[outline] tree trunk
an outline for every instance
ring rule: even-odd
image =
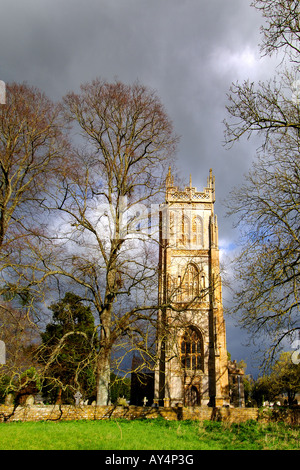
[[[111,352],[111,311],[112,307],[111,302],[106,309],[102,311],[101,317],[101,321],[102,325],[100,337],[100,349],[98,357],[97,372],[97,406],[105,406],[109,404],[110,400],[110,374]]]
[[[97,398],[96,402],[98,406],[105,406],[109,404],[110,400],[110,359],[111,353],[110,349],[103,348],[102,351],[100,351],[98,359],[97,378]]]

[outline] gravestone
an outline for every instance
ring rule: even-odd
[[[30,405],[29,406],[33,405],[35,400],[33,395],[28,395],[26,399],[26,405]]]
[[[38,395],[35,395],[34,399],[34,403],[37,404],[42,404],[43,406],[44,402],[43,404],[43,399],[41,395],[40,394],[36,394]]]
[[[81,405],[80,404],[80,401],[82,397],[82,394],[78,391],[74,394],[75,404],[77,406]]]

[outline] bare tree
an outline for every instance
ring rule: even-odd
[[[299,0],[254,0],[251,5],[260,11],[265,19],[265,23],[261,28],[263,38],[261,45],[261,52],[268,55],[272,55],[275,52],[282,50],[288,54],[289,59],[299,62],[300,45],[299,47],[300,33]]]
[[[297,67],[292,63],[299,62],[299,1],[279,1],[260,0],[253,2],[253,6],[261,10],[267,21],[262,28],[263,39],[262,48],[263,53],[272,54],[282,48],[289,63],[278,72],[277,79],[256,85],[247,81],[242,84],[233,84],[230,90],[227,109],[231,120],[226,122],[226,143],[231,145],[245,135],[251,137],[252,133],[260,134],[262,141],[261,152],[248,175],[242,188],[234,189],[229,200],[229,213],[237,216],[237,221],[241,234],[241,250],[234,267],[236,292],[234,310],[240,314],[242,323],[255,336],[266,333],[271,342],[270,348],[264,351],[268,359],[272,358],[285,339],[294,338],[299,330],[299,234],[299,144],[300,131]]]
[[[7,84],[7,93],[6,104],[0,106],[0,268],[2,277],[0,291],[7,290],[12,290],[13,284],[17,285],[22,275],[22,263],[23,255],[29,250],[32,238],[36,237],[42,231],[41,204],[45,196],[45,189],[56,171],[61,167],[62,155],[66,153],[67,149],[59,107],[55,105],[38,89],[24,84]]]
[[[231,118],[232,119],[224,121],[226,127],[225,136],[227,145],[231,145],[244,136],[250,138],[254,132],[262,137],[262,148],[267,150],[267,147],[270,142],[272,152],[275,138],[278,142],[283,136],[288,134],[292,138],[297,138],[300,129],[299,118],[299,101],[296,95],[293,97],[292,91],[297,85],[296,75],[294,71],[285,70],[276,78],[266,83],[262,82],[257,85],[253,82],[246,81],[242,84],[236,83],[231,86],[228,96],[228,104],[226,108]]]
[[[234,311],[240,314],[242,323],[256,338],[260,334],[266,333],[271,341],[271,348],[265,352],[269,358],[273,356],[279,346],[283,344],[283,339],[289,337],[293,339],[299,328],[299,263],[300,259],[299,228],[299,190],[300,184],[299,175],[299,157],[293,158],[288,154],[274,155],[273,160],[259,159],[253,170],[248,174],[244,187],[233,191],[229,203],[232,204],[231,212],[239,216],[238,223],[242,236],[241,240],[242,244],[240,253],[234,262],[236,291]]]
[[[34,277],[33,273],[40,260],[35,254],[39,242],[39,238],[43,233],[43,221],[45,217],[43,203],[46,195],[46,191],[57,172],[61,170],[63,161],[68,149],[60,107],[47,98],[39,89],[25,84],[10,83],[6,85],[6,97],[5,104],[0,105],[0,297],[0,337],[6,347],[6,363],[1,366],[0,375],[9,377],[8,390],[14,390],[17,394],[19,389],[24,388],[24,378],[20,380],[24,371],[32,366],[34,347],[39,337],[32,310],[34,300],[41,292],[40,284],[32,291],[28,279]]]
[[[263,141],[266,145],[273,134],[280,140],[282,133],[299,134],[299,98],[298,67],[294,63],[298,64],[300,49],[299,43],[300,29],[300,0],[254,0],[251,5],[261,11],[266,23],[261,27],[262,39],[261,50],[263,54],[272,55],[283,50],[287,66],[281,60],[281,66],[278,73],[278,78],[271,80],[266,83],[260,82],[256,85],[247,81],[242,84],[233,84],[228,95],[229,102],[226,107],[232,121],[225,120],[226,131],[225,135],[227,144],[231,144],[238,140],[241,136],[245,135],[249,138],[253,132],[257,132],[264,137]]]
[[[69,122],[74,124],[73,130],[80,133],[79,146],[68,163],[68,169],[48,194],[47,204],[61,215],[52,225],[53,243],[50,256],[46,259],[44,249],[40,248],[41,276],[34,282],[39,282],[49,275],[67,279],[75,288],[74,292],[91,305],[96,316],[100,331],[100,343],[97,360],[97,404],[106,405],[109,400],[109,386],[112,348],[121,342],[122,338],[129,335],[136,344],[146,334],[147,328],[142,327],[154,314],[157,301],[157,292],[153,298],[153,280],[156,275],[157,259],[152,255],[156,237],[149,236],[150,203],[154,204],[163,186],[167,167],[173,158],[177,140],[170,121],[156,93],[137,83],[129,86],[117,82],[111,84],[96,78],[92,83],[83,85],[79,94],[69,93],[64,99],[65,114]]]
[[[34,324],[28,317],[26,308],[20,308],[16,309],[8,302],[2,302],[0,309],[0,332],[1,338],[4,342],[6,347],[6,358],[5,362],[0,369],[0,378],[6,377],[9,379],[7,383],[7,392],[12,390],[17,391],[20,384],[20,377],[25,370],[33,366],[33,356],[35,348],[34,344],[39,340],[38,330]]]

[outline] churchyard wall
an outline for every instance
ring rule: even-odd
[[[198,421],[211,420],[222,421],[230,423],[237,423],[252,420],[265,422],[274,421],[283,421],[290,424],[300,424],[300,408],[288,409],[268,409],[260,410],[257,408],[220,408],[198,407],[190,408],[174,407],[170,408],[162,407],[157,408],[151,407],[125,406],[103,406],[84,405],[80,406],[68,405],[30,405],[18,406],[13,414],[13,406],[7,405],[0,405],[0,421],[13,421],[80,420],[91,420],[116,419],[121,418],[130,420],[144,418],[151,419],[162,417],[167,420],[200,420]]]

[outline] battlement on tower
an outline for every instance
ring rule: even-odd
[[[166,202],[206,202],[215,203],[215,178],[212,174],[212,170],[210,168],[210,173],[207,182],[207,186],[200,193],[196,188],[192,186],[192,179],[190,175],[190,184],[183,191],[176,186],[174,186],[174,179],[171,174],[171,170],[169,167],[169,172],[166,181]]]

